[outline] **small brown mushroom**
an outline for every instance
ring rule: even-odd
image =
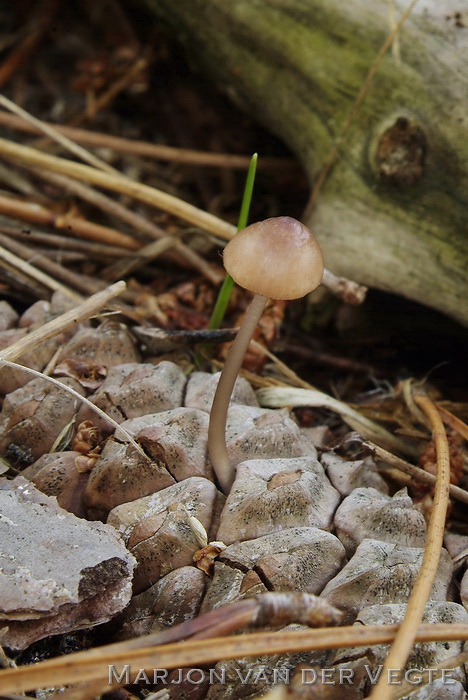
[[[310,230],[300,222],[290,217],[276,217],[255,223],[241,231],[229,242],[224,251],[224,266],[236,283],[255,294],[224,366],[215,396],[210,418],[209,437],[209,451],[215,472],[222,489],[228,493],[234,479],[234,472],[228,457],[225,441],[225,427],[230,396],[246,351],[254,331],[269,298],[288,300],[299,298],[314,290],[321,282],[324,268],[322,255],[317,242]]]

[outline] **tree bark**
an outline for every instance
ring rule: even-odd
[[[323,249],[326,266],[339,275],[422,302],[468,325],[468,306],[465,302],[468,262],[468,12],[458,11],[455,0],[420,0],[399,34],[397,42],[384,58],[306,223],[312,227]],[[392,28],[391,9],[397,19],[408,4],[402,0],[166,0],[144,0],[152,12],[171,26],[191,57],[235,102],[284,140],[300,158],[313,184],[320,172],[373,61]]]

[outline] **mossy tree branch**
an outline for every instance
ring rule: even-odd
[[[427,0],[414,10],[398,37],[398,52],[386,54],[307,223],[314,230],[324,252],[327,268],[365,284],[398,293],[440,310],[468,325],[468,308],[464,301],[468,263],[468,135],[468,28],[459,27],[450,14],[450,0]],[[144,0],[153,13],[168,22],[192,59],[238,104],[284,140],[301,159],[313,183],[329,153],[371,65],[391,29],[386,0],[352,0],[344,4],[335,0],[229,0]],[[403,0],[395,0],[397,14],[406,9]]]

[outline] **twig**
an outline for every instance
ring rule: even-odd
[[[9,265],[19,270],[27,276],[39,282],[47,288],[55,291],[60,290],[73,299],[81,299],[81,297],[72,290],[38,269],[32,265],[4,248],[0,247],[0,260],[4,261]]]
[[[365,299],[368,290],[366,287],[346,278],[337,276],[326,268],[323,275],[322,284],[337,297],[342,299],[345,303],[353,305],[359,305],[363,303]]]
[[[404,668],[413,645],[416,639],[418,627],[421,622],[437,571],[443,542],[445,522],[449,498],[450,476],[450,453],[445,430],[437,409],[426,395],[415,395],[415,402],[427,417],[431,424],[437,455],[437,473],[432,510],[428,526],[426,545],[420,570],[407,604],[406,613],[393,642],[378,681],[370,696],[371,700],[391,700],[393,687],[387,683],[387,674],[389,669]]]
[[[266,625],[273,627],[281,627],[291,623],[304,624],[310,627],[321,627],[337,625],[342,617],[342,613],[322,599],[306,593],[290,592],[270,592],[236,601],[220,607],[162,631],[114,644],[108,647],[108,651],[115,653],[120,650],[134,649],[170,643],[179,640],[207,639],[230,634],[247,626],[262,627]],[[96,681],[81,684],[64,692],[59,691],[61,699],[68,700],[88,700],[109,690],[107,679],[96,691]],[[51,697],[58,698],[57,692]]]
[[[392,466],[416,480],[432,486],[436,483],[436,477],[432,474],[416,466],[411,464],[400,458],[376,444],[368,440],[364,440],[362,445],[370,450],[374,456]],[[451,483],[449,490],[452,497],[461,502],[468,503],[468,491],[465,490]]]
[[[59,263],[46,257],[44,254],[38,253],[28,246],[16,240],[12,239],[0,234],[0,243],[5,248],[22,259],[28,261],[54,279],[69,283],[68,284],[86,294],[92,291],[96,292],[104,288],[107,285],[101,280],[83,276],[64,267]],[[79,300],[83,299],[80,295],[74,293],[74,299]],[[68,294],[72,295],[73,293],[67,286],[66,290]]]
[[[137,250],[141,244],[133,238],[114,229],[66,214],[56,214],[38,203],[25,201],[11,197],[0,196],[0,213],[26,222],[52,226],[59,230],[65,230],[74,235],[93,240],[119,246],[128,250]]]
[[[189,149],[185,149],[151,143],[139,140],[128,139],[111,135],[63,125],[50,124],[46,122],[41,123],[53,126],[56,131],[65,135],[77,142],[91,146],[108,148],[118,152],[127,153],[156,160],[201,166],[247,170],[252,156],[247,156],[224,153],[213,153]],[[264,170],[283,170],[288,167],[297,169],[297,165],[292,159],[268,157],[261,157],[257,168]],[[12,115],[0,113],[0,125],[34,134],[39,133],[39,129]]]
[[[399,629],[397,625],[379,626],[353,626],[308,630],[266,632],[215,638],[209,640],[191,641],[141,649],[129,649],[116,652],[103,647],[51,659],[31,665],[0,671],[0,684],[4,693],[29,691],[38,688],[92,681],[104,681],[110,664],[120,671],[128,665],[130,683],[141,668],[151,671],[154,667],[166,669],[208,664],[219,661],[266,654],[291,653],[307,650],[321,650],[391,643]],[[468,624],[425,624],[420,626],[416,638],[416,642],[464,640],[468,639]]]

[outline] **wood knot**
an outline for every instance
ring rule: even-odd
[[[427,139],[421,127],[406,117],[398,117],[394,124],[385,130],[378,140],[375,156],[376,164],[380,179],[385,182],[402,187],[414,185],[423,176],[428,145]]]

